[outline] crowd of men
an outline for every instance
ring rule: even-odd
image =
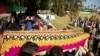
[[[84,29],[84,32],[86,32],[90,34],[89,45],[89,49],[92,49],[93,52],[96,56],[98,51],[98,55],[100,55],[100,48],[99,44],[100,40],[100,21],[98,20],[99,19],[95,17],[97,16],[91,16],[90,18],[88,17],[84,17],[86,18],[79,17],[79,18],[72,21],[73,26],[78,27],[80,27]],[[92,39],[93,43],[91,45],[91,41]],[[91,48],[91,46],[92,46],[92,47]]]
[[[42,27],[43,29],[43,25],[45,28],[45,24],[47,29],[52,29],[52,26],[48,25],[48,24],[41,20],[41,18],[36,15],[34,16],[26,16],[25,14],[21,13],[19,14],[13,14],[10,16],[4,17],[0,17],[0,34],[3,33],[4,30],[15,30],[13,31],[22,30],[34,30],[32,29],[40,30]],[[100,40],[100,22],[96,16],[91,16],[90,18],[86,17],[85,18],[79,17],[78,19],[74,19],[72,22],[72,25],[76,27],[80,27],[84,29],[84,32],[86,32],[90,34],[90,39],[88,40],[93,40],[93,43],[91,48],[93,49],[91,50],[90,50],[90,46],[89,47],[89,49],[88,47],[89,51],[88,52],[85,50],[86,51],[85,55],[83,54],[80,55],[84,56],[88,55],[89,52],[90,55],[90,52],[91,51],[94,53],[95,56],[96,54],[100,55],[100,48],[99,44]],[[51,54],[50,53],[46,56],[51,56],[49,55],[56,56],[60,56],[58,55],[64,56],[64,55],[67,56],[65,55],[69,56],[73,55],[73,56],[77,55],[75,56],[79,56],[79,52],[78,51],[83,48],[76,49],[75,51],[71,52],[67,52],[63,53],[61,48],[60,50],[59,47],[55,46],[57,47],[52,48],[55,50],[50,50]],[[55,52],[57,50],[60,52],[62,53]],[[90,43],[89,41],[89,45],[91,44]],[[57,55],[55,55],[56,53]]]
[[[14,13],[12,14],[10,15],[12,16],[0,17],[0,25],[3,31],[4,30],[15,30],[13,31],[22,30],[40,30],[44,29],[45,25],[47,28],[47,29],[51,29],[53,27],[51,25],[47,25],[49,24],[43,20],[37,15],[32,15],[30,16],[23,13],[19,13],[19,14]],[[2,32],[1,30],[0,32]]]

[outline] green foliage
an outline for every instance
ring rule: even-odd
[[[85,0],[66,0],[70,3],[68,3],[69,15],[70,18],[77,18],[78,15],[81,7],[82,7],[83,4],[81,3]]]
[[[53,5],[52,9],[54,13],[60,16],[64,16],[65,14],[65,0],[53,0]]]
[[[41,0],[37,0],[36,3],[37,7],[40,7]]]
[[[40,7],[41,10],[49,10],[50,8],[51,0],[41,0]]]
[[[28,11],[32,12],[30,11],[32,11],[36,12],[38,9],[43,10],[51,10],[56,14],[60,16],[64,16],[66,12],[65,11],[66,6],[67,4],[67,8],[69,11],[69,17],[72,18],[76,18],[78,15],[79,11],[82,6],[82,2],[87,0],[2,0],[3,3],[4,1],[8,3],[8,4],[15,5],[13,4],[27,7]],[[52,4],[52,5],[51,6],[51,4]]]

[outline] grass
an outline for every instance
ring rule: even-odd
[[[71,24],[69,16],[67,15],[63,17],[62,17],[55,15],[55,17],[56,19],[51,20],[51,23],[59,30],[65,28],[66,26],[73,27],[69,25],[70,22]],[[100,14],[86,14],[80,13],[79,16],[81,16],[83,18],[86,16],[91,17],[92,15],[96,15],[96,16],[100,21]]]
[[[70,22],[70,20],[68,16],[67,15],[63,17],[62,17],[55,15],[56,19],[52,20],[51,21],[51,22],[58,30],[66,27]]]

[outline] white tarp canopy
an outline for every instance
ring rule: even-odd
[[[55,16],[51,14],[39,14],[37,15],[44,19],[49,19],[50,20],[55,19]]]

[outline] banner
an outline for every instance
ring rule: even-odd
[[[21,46],[25,43],[25,42],[30,41],[37,43],[39,46],[38,52],[39,52],[50,49],[51,48],[55,45],[60,46],[63,50],[67,50],[79,47],[79,46],[84,45],[84,44],[89,37],[90,35],[88,33],[80,32],[74,32],[76,33],[72,32],[66,32],[56,31],[52,32],[48,31],[42,32],[43,31],[39,32],[41,31],[37,32],[39,31],[35,32],[30,32],[32,31],[28,32],[14,31],[16,32],[12,31],[8,31],[10,32],[5,32],[3,37],[3,41],[2,48],[1,49],[3,50],[1,50],[4,55],[5,56],[10,56],[8,55],[13,56],[17,54],[18,54],[19,51]]]

